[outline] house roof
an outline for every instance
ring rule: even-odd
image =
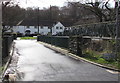
[[[20,25],[29,26],[39,26],[37,25],[42,26],[54,26],[52,25],[57,23],[55,22],[53,22],[48,20],[44,20],[37,22],[39,21],[35,21],[29,20],[31,21],[27,20],[29,21],[24,20]]]
[[[68,27],[73,26],[73,22],[69,22],[68,21],[64,22],[60,22],[64,25],[62,26]]]
[[[36,20],[37,21],[29,20],[23,20],[22,23],[21,21],[19,25],[28,26],[38,26],[39,23],[39,27],[40,26],[52,26],[58,23],[60,21],[56,21],[46,20],[40,20],[39,22]],[[67,21],[63,21],[59,23],[63,24],[62,25],[66,27],[73,26],[73,22],[69,21],[71,22]]]

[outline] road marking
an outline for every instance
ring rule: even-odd
[[[108,72],[114,74],[119,74],[120,72],[109,70],[105,70]]]

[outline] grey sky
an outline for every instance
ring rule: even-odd
[[[40,7],[41,8],[46,7],[50,7],[50,5],[61,6],[65,5],[65,2],[67,2],[67,0],[13,0],[21,3],[19,3],[20,5],[21,6],[25,8],[28,7]]]
[[[51,4],[52,6],[60,6],[61,7],[65,5],[65,2],[68,2],[68,1],[87,1],[87,0],[12,0],[17,3],[19,2],[19,4],[22,7],[26,8],[26,7],[40,7],[40,8],[47,7],[47,8],[50,7]],[[110,0],[110,5],[113,7],[114,6],[114,0]],[[90,1],[88,0],[88,1]],[[94,1],[94,0],[93,0]]]

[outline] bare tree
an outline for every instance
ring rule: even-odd
[[[19,4],[15,4],[11,1],[7,1],[9,2],[2,2],[2,22],[3,28],[3,32],[10,30],[11,30],[12,26],[18,25],[19,24],[23,21],[24,17],[24,9],[21,8],[17,5]]]
[[[110,21],[115,20],[115,13],[114,9],[109,6],[109,2],[110,0],[105,1],[103,0],[94,0],[96,1],[92,0],[87,0],[83,1],[85,0],[81,0],[78,2],[76,2],[76,4],[71,2],[67,2],[78,7],[81,7],[82,6],[86,9],[91,11],[92,12],[93,12],[100,22],[106,21]],[[79,5],[80,2],[82,5]]]

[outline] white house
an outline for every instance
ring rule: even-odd
[[[20,33],[22,33],[24,36],[29,30],[31,35],[32,34],[33,34],[38,31],[37,30],[34,26],[13,26],[13,32]]]
[[[43,35],[47,35],[48,34],[52,31],[52,36],[53,35],[55,35],[60,32],[64,32],[65,27],[59,22],[53,26],[52,29],[52,30],[51,30],[49,26],[39,26],[39,28],[40,29],[38,29],[38,26],[13,26],[13,32],[18,33],[22,33],[23,35],[28,34],[34,34],[38,33],[38,30],[39,30],[39,35],[40,34]]]
[[[59,22],[57,24],[52,27],[52,35],[55,35],[60,32],[64,32],[65,27]]]

